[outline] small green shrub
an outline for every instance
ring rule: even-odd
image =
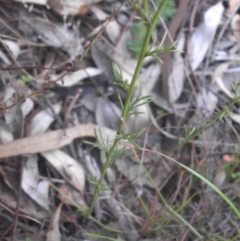
[[[137,22],[133,24],[132,29],[131,28],[133,38],[129,41],[128,42],[128,47],[131,53],[133,58],[138,58],[143,45],[144,39],[144,37],[146,33],[146,28],[144,22],[138,21]],[[169,18],[172,18],[176,12],[176,9],[175,4],[173,0],[169,0],[166,5],[161,17],[165,20]],[[153,14],[155,11],[153,7],[150,7],[150,15],[154,15]],[[163,1],[161,0],[155,0],[155,1],[156,6],[160,6],[158,5]],[[156,28],[152,31],[156,32]]]

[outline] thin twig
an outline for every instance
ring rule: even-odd
[[[14,241],[15,239],[15,237],[17,233],[17,229],[19,214],[20,203],[22,190],[22,186],[21,188],[22,183],[23,169],[24,161],[23,157],[21,157],[20,164],[20,174],[18,188],[18,195],[16,208],[15,215],[13,231],[11,238],[11,241]]]

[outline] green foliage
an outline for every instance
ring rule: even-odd
[[[144,37],[146,33],[146,29],[145,25],[141,22],[137,22],[136,24],[135,22],[132,28],[132,33],[133,37],[132,39],[128,41],[128,47],[132,54],[133,59],[134,58],[138,58],[140,54],[140,52],[142,48],[144,40]]]
[[[32,80],[30,76],[25,75],[21,77],[20,81],[25,84],[27,84],[31,82]]]
[[[132,132],[123,132],[124,126],[128,117],[134,114],[139,114],[136,109],[140,106],[148,103],[151,101],[151,97],[147,96],[142,96],[141,88],[135,97],[138,77],[143,64],[144,58],[147,56],[152,56],[157,58],[157,54],[162,52],[174,50],[173,45],[165,49],[161,49],[163,40],[155,49],[151,46],[150,41],[160,15],[164,13],[163,9],[166,4],[169,8],[170,0],[155,0],[160,4],[155,14],[152,16],[151,10],[148,6],[148,1],[144,0],[143,7],[137,5],[136,1],[132,0],[132,5],[142,20],[139,25],[135,25],[135,31],[141,33],[143,37],[141,37],[143,40],[138,39],[140,48],[136,48],[139,54],[139,59],[130,83],[123,79],[121,68],[118,65],[118,68],[114,67],[113,70],[116,82],[115,83],[123,88],[127,92],[127,97],[125,101],[121,100],[119,95],[119,99],[122,109],[122,113],[117,132],[115,138],[112,140],[104,140],[100,130],[99,132],[95,131],[96,141],[95,143],[88,143],[104,151],[103,166],[100,178],[91,178],[89,182],[94,186],[94,192],[91,204],[87,216],[90,217],[90,215],[93,210],[95,202],[100,192],[105,189],[108,190],[108,187],[104,184],[104,180],[108,167],[112,165],[114,161],[125,154],[125,146],[121,144],[124,143],[130,145],[135,155],[134,155],[140,167],[153,186],[159,198],[164,205],[167,211],[168,218],[163,226],[162,232],[164,228],[173,218],[177,218],[193,233],[198,237],[198,240],[203,240],[202,234],[181,216],[181,211],[187,203],[183,204],[181,207],[170,206],[166,200],[141,160],[139,158],[135,151],[135,148],[147,151],[149,150],[141,148],[133,141],[144,133],[144,129],[137,130]],[[237,97],[229,106],[225,106],[222,111],[216,114],[211,120],[205,121],[199,129],[193,128],[185,128],[185,138],[179,145],[180,147],[197,137],[205,130],[215,122],[221,120],[229,116],[229,108],[240,100]],[[207,185],[213,190],[226,202],[236,215],[240,219],[240,212],[228,197],[212,183],[193,169],[181,163],[162,153],[151,150],[151,153],[157,153],[168,160],[173,162],[200,180]],[[144,202],[141,202],[146,213],[153,225],[158,225],[157,220],[153,218]],[[237,87],[235,92],[238,92]]]
[[[125,80],[123,78],[122,72],[120,66],[113,68],[114,75],[116,80],[115,84],[120,85],[127,93],[127,97],[124,104],[119,95],[119,99],[122,109],[122,114],[119,123],[116,136],[114,140],[104,140],[100,130],[98,134],[95,130],[96,143],[88,143],[98,148],[103,150],[106,158],[103,162],[104,164],[100,179],[98,180],[98,184],[94,183],[94,194],[92,202],[90,206],[89,211],[87,216],[89,216],[93,209],[96,199],[100,192],[102,182],[103,183],[106,172],[109,166],[111,166],[114,161],[125,153],[125,146],[120,148],[119,142],[121,141],[131,145],[131,146],[136,148],[140,148],[133,140],[135,139],[143,133],[144,129],[134,131],[134,132],[123,134],[122,130],[128,117],[134,114],[140,114],[135,110],[140,106],[149,103],[151,100],[151,96],[142,96],[142,90],[140,84],[140,89],[138,94],[136,98],[132,101],[133,94],[135,90],[139,74],[143,64],[144,58],[149,54],[148,50],[150,43],[151,36],[159,18],[168,0],[163,0],[159,6],[155,14],[150,18],[148,11],[145,5],[144,10],[134,1],[131,2],[134,8],[145,23],[147,28],[145,34],[143,44],[141,48],[141,52],[130,84]],[[157,50],[152,50],[155,52],[149,53],[153,55],[159,51]],[[146,6],[147,1],[145,1]]]
[[[132,39],[128,41],[128,47],[132,54],[133,59],[134,58],[138,58],[140,54],[143,45],[144,39],[144,37],[146,33],[146,29],[145,22],[143,21],[137,21],[137,22],[133,24],[132,30],[132,34],[133,38]],[[167,2],[164,10],[161,17],[165,20],[165,19],[172,18],[176,12],[176,9],[175,4],[173,0],[168,0]],[[155,0],[156,7],[157,6],[159,6],[162,2],[162,0]],[[150,7],[150,14],[151,16],[154,12],[154,8],[152,7]],[[152,34],[156,34],[156,29],[154,29]]]
[[[228,178],[235,179],[239,178],[240,176],[239,166],[240,162],[239,156],[240,155],[236,154],[240,152],[238,151],[237,150],[235,156],[234,153],[232,154],[233,160],[232,162],[228,162],[224,163],[224,164],[221,169],[223,172],[224,170]]]
[[[176,12],[176,8],[175,3],[173,0],[169,0],[166,5],[164,11],[163,11],[161,16],[164,20],[168,18],[172,18]],[[161,0],[155,0],[157,6],[163,1]]]
[[[164,115],[165,114],[164,110],[160,109],[156,111],[158,112],[156,113],[158,117],[159,116],[160,117]]]
[[[128,81],[123,79],[122,71],[119,65],[116,67],[115,68],[113,64],[113,72],[115,80],[114,84],[122,88],[128,93],[129,87]],[[121,99],[120,101],[121,105],[122,105]]]

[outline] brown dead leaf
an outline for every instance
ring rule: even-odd
[[[96,76],[101,74],[102,72],[100,69],[96,68],[88,67],[90,68],[81,69],[77,71],[68,73],[67,75],[63,77],[62,81],[59,81],[55,83],[59,85],[61,86],[66,87],[72,86],[78,84],[79,84],[80,81],[86,78],[88,78]],[[58,75],[51,75],[50,78],[52,80],[59,79],[62,74],[62,73]]]
[[[32,99],[31,98],[27,98],[21,105],[21,109],[23,118],[24,118],[30,113],[34,106],[34,103]]]
[[[119,159],[115,161],[115,164],[118,170],[119,171],[131,182],[137,181],[140,185],[145,185],[151,188],[153,188],[153,185],[149,179],[146,175],[144,171],[139,165],[135,165],[131,162],[129,160],[125,160]]]
[[[222,172],[217,173],[213,181],[213,184],[219,188],[221,188],[223,185],[226,179],[227,175],[225,171],[220,171]]]
[[[82,195],[74,189],[68,185],[64,184],[61,184],[59,187],[59,196],[62,201],[66,204],[74,206],[78,205],[79,207],[83,209],[87,208],[87,206],[84,200]]]
[[[102,135],[104,140],[108,140],[111,142],[115,137],[116,131],[111,130],[111,129],[91,124],[80,124],[65,130],[61,130],[51,131],[40,135],[23,138],[0,146],[0,158],[2,158],[20,155],[33,154],[48,151],[55,150],[67,145],[71,143],[74,139],[84,137],[95,137],[94,129],[101,130]],[[119,147],[125,146],[128,147],[126,143],[120,142]]]
[[[49,0],[13,0],[17,2],[28,3],[42,5],[46,5],[48,1]]]
[[[85,180],[85,175],[84,171],[82,167],[79,163],[66,153],[60,150],[54,150],[56,151],[42,152],[41,154],[61,175],[64,179],[74,187],[83,195],[84,195]]]
[[[192,70],[196,70],[202,62],[205,57],[208,50],[214,38],[217,29],[220,23],[224,9],[224,8],[221,2],[219,2],[209,8],[204,14],[203,22],[202,23],[195,31],[192,36],[190,46],[190,59]]]
[[[33,37],[31,36],[36,35],[40,37],[44,43],[55,48],[59,48],[67,52],[73,60],[78,55],[83,53],[83,47],[81,43],[83,41],[79,37],[79,29],[76,27],[72,28],[71,30],[67,28],[62,24],[45,19],[38,18],[33,14],[28,12],[24,9],[20,9],[18,12],[21,21],[18,22],[20,30],[26,33],[28,37]]]
[[[37,203],[46,210],[49,211],[49,200],[48,196],[49,188],[49,184],[48,182],[44,180],[40,180],[39,176],[38,165],[38,159],[37,155],[33,155],[28,158],[28,159],[24,166],[23,171],[22,183],[21,185],[23,190]]]
[[[7,111],[4,114],[6,124],[8,125],[11,131],[15,138],[19,138],[21,136],[22,122],[23,121],[21,108],[20,107],[19,105],[15,105],[12,107]],[[18,93],[11,85],[7,85],[4,92],[4,102],[6,106],[10,106],[16,103],[18,97]]]
[[[120,26],[116,20],[114,20],[110,22],[107,27],[106,32],[108,35],[108,36],[112,42],[113,43],[115,43],[117,40],[119,36],[121,31]],[[99,8],[95,6],[91,6],[90,9],[94,14],[100,21],[104,21],[110,15],[108,15]]]
[[[110,101],[105,97],[100,97],[96,99],[96,102],[95,117],[98,125],[111,128],[112,129],[117,129],[120,120],[121,114],[121,110],[117,105]]]
[[[220,64],[215,70],[213,74],[213,78],[212,76],[213,82],[216,82],[219,87],[226,95],[232,99],[233,97],[234,99],[234,94],[230,91],[228,90],[223,81],[223,75],[224,73],[228,68],[231,63],[232,62],[228,62],[226,63]]]
[[[202,90],[197,94],[196,99],[198,112],[193,116],[193,120],[194,119],[200,114],[201,118],[208,118],[213,114],[218,102],[218,98],[215,94],[208,90],[204,88],[202,88]]]
[[[17,59],[18,56],[20,52],[20,48],[18,44],[16,42],[9,40],[1,40],[2,43],[6,46],[7,46],[7,47],[10,51],[15,59]]]
[[[10,129],[6,123],[2,120],[0,118],[0,143],[3,144],[11,142],[15,139],[14,138]]]
[[[135,109],[136,114],[130,115],[126,122],[127,130],[130,132],[138,130],[144,128],[149,124],[150,120],[150,112],[149,105],[144,104],[137,107]],[[139,103],[141,103],[140,101]]]
[[[223,154],[223,160],[226,162],[233,162],[237,161],[237,160],[236,156],[225,154],[224,156]]]
[[[236,11],[240,6],[240,0],[229,0],[228,3],[228,7],[226,11],[226,15],[230,16],[236,12]]]
[[[50,214],[38,206],[23,192],[21,195],[20,199],[19,208],[20,212],[22,212],[34,218],[41,219],[45,218]],[[1,195],[0,196],[0,200],[4,203],[9,207],[16,209],[17,205],[17,198],[14,194],[13,191],[8,188],[4,183],[0,183],[0,191]]]
[[[232,112],[230,111],[229,110],[228,114],[231,119],[237,123],[240,124],[240,115]]]
[[[112,80],[114,79],[112,64],[112,61],[110,57],[112,50],[107,46],[108,45],[100,40],[99,40],[92,46],[91,50],[91,54],[94,61],[97,67],[102,70],[102,71],[107,78],[107,79]]]
[[[56,12],[61,15],[72,15],[85,14],[87,11],[87,5],[93,4],[93,3],[98,1],[94,0],[96,1],[92,0],[48,0],[48,3],[51,8]]]
[[[232,19],[231,23],[231,27],[236,38],[239,44],[240,44],[240,15],[238,14],[236,14]]]
[[[31,127],[30,134],[31,136],[38,135],[44,133],[48,129],[51,124],[55,119],[55,117],[53,111],[54,111],[57,116],[60,112],[62,105],[61,103],[55,103],[50,109],[50,107],[46,109],[41,111],[34,116],[31,122]]]
[[[174,52],[174,57],[172,66],[172,71],[170,75],[168,80],[169,100],[172,103],[176,101],[180,96],[182,92],[183,89],[185,76],[184,71],[184,60],[181,55],[181,51],[183,51],[185,42],[185,35],[182,33],[179,38],[178,43],[176,47],[177,52],[175,54]]]

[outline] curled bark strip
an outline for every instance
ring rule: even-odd
[[[74,139],[78,138],[89,137],[95,137],[94,129],[98,130],[100,128],[102,135],[103,139],[109,142],[115,138],[116,131],[103,127],[91,124],[80,124],[73,127],[71,127],[65,130],[57,130],[44,133],[44,134],[33,136],[28,137],[13,141],[3,145],[0,145],[0,158],[4,158],[12,156],[32,154],[42,152],[54,150],[58,149],[71,143]]]

